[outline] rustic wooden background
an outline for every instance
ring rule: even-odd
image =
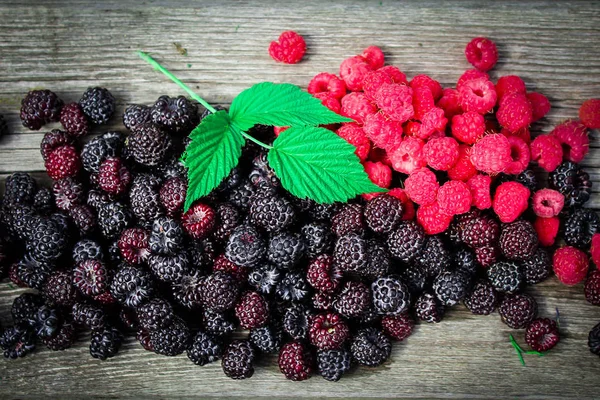
[[[50,88],[67,101],[75,101],[89,85],[109,87],[119,102],[113,128],[117,128],[123,109],[127,103],[151,103],[161,94],[181,95],[180,89],[139,60],[133,51],[146,50],[213,104],[227,104],[240,91],[259,81],[291,82],[304,87],[317,71],[336,72],[341,61],[370,45],[379,45],[386,52],[387,62],[398,66],[410,76],[425,72],[450,87],[468,65],[462,53],[467,42],[474,36],[488,36],[497,42],[501,58],[491,77],[509,74],[522,75],[529,88],[548,95],[554,108],[533,130],[546,132],[563,119],[576,117],[579,105],[586,99],[600,96],[600,3],[591,2],[517,1],[508,2],[460,1],[447,2],[427,1],[299,1],[199,1],[0,1],[0,112],[8,117],[12,134],[0,140],[0,173],[3,177],[14,171],[29,171],[44,179],[43,164],[38,148],[43,132],[24,131],[18,119],[20,100],[29,89]],[[130,338],[116,358],[103,362],[90,358],[85,343],[60,354],[42,350],[19,361],[0,361],[0,398],[121,396],[177,398],[194,396],[295,397],[363,397],[580,398],[599,397],[600,359],[587,351],[587,333],[600,319],[600,308],[585,303],[581,285],[569,288],[552,279],[531,290],[540,303],[540,316],[553,317],[557,306],[560,311],[563,340],[546,357],[526,356],[527,366],[522,368],[508,340],[509,330],[496,315],[476,318],[462,307],[454,308],[440,325],[420,325],[407,341],[395,345],[391,361],[376,369],[361,368],[338,383],[328,383],[318,376],[300,384],[286,381],[276,368],[273,357],[261,362],[253,378],[239,383],[223,376],[219,363],[197,368],[183,355],[171,359],[144,351]],[[292,29],[305,36],[309,49],[302,63],[293,66],[276,64],[268,57],[267,46],[282,31]],[[0,321],[7,323],[11,301],[20,291],[6,283],[0,285]],[[598,132],[592,132],[591,153],[584,162],[597,183],[600,179]],[[600,209],[600,196],[594,195],[590,206]],[[180,54],[174,42],[187,49],[187,55]],[[523,331],[515,336],[523,344]]]

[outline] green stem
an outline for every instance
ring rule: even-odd
[[[243,136],[247,139],[252,141],[260,146],[269,150],[273,148],[273,147],[269,145],[264,143],[253,137],[245,132],[241,131],[242,136]]]
[[[138,56],[169,78],[175,83],[179,86],[190,95],[190,96],[201,104],[212,113],[216,113],[216,109],[195,93],[191,89],[155,60],[148,54],[141,51],[137,51]]]
[[[525,366],[525,362],[522,355],[523,350],[518,344],[515,340],[512,334],[509,337],[512,345],[516,352],[522,365]]]

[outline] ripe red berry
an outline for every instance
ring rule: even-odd
[[[467,184],[461,181],[455,180],[450,180],[443,184],[438,191],[437,199],[441,212],[452,216],[465,213],[470,210],[472,202],[472,196]]]
[[[435,175],[429,168],[421,168],[411,173],[409,177],[405,181],[405,190],[407,194],[411,199],[411,200],[420,205],[426,205],[435,202],[439,185],[439,184]]]
[[[309,329],[309,336],[310,342],[320,350],[328,350],[340,348],[348,338],[350,333],[348,326],[342,317],[338,314],[329,312],[331,313],[320,314],[312,318]]]
[[[377,108],[362,92],[352,92],[345,95],[341,100],[341,115],[345,116],[352,119],[360,125],[364,124],[368,116],[377,113]]]
[[[436,202],[425,205],[421,205],[418,209],[416,214],[418,223],[422,226],[426,233],[430,235],[434,235],[446,231],[448,228],[452,220],[452,216],[441,212],[439,204]]]
[[[343,271],[339,267],[333,263],[333,257],[327,254],[321,254],[309,262],[307,273],[307,280],[310,285],[319,292],[330,293],[334,292],[338,287],[341,281]]]
[[[490,176],[482,174],[477,174],[470,178],[467,183],[471,192],[473,204],[475,207],[481,210],[490,208],[492,206],[492,202],[490,190],[492,180]]]
[[[424,144],[423,140],[413,137],[406,137],[401,143],[400,145],[388,151],[389,156],[392,163],[392,166],[396,171],[411,175],[414,171],[427,165],[423,152]]]
[[[392,83],[394,84],[383,84],[378,90],[375,95],[375,99],[377,106],[391,118],[402,124],[414,116],[414,109],[412,103],[413,90],[409,86]]]
[[[66,177],[73,177],[77,175],[81,168],[81,162],[79,154],[75,148],[75,147],[68,145],[64,145],[56,148],[50,152],[45,162],[45,167],[47,172],[51,179],[55,180],[59,180]]]
[[[600,233],[595,233],[592,237],[591,245],[590,250],[592,260],[596,266],[600,268]]]
[[[284,31],[279,37],[278,42],[276,41],[271,42],[269,49],[269,54],[275,61],[290,64],[294,64],[300,62],[306,51],[306,44],[302,36],[293,31]]]
[[[510,132],[515,132],[522,128],[526,128],[533,122],[533,108],[530,101],[525,94],[519,93],[508,93],[510,94],[505,94],[499,102],[499,108],[496,114],[497,119],[501,126],[507,128]]]
[[[371,143],[369,139],[366,135],[364,130],[359,126],[355,123],[345,123],[337,130],[337,134],[351,144],[356,147],[355,153],[358,157],[361,162],[366,161],[368,157],[371,150]]]
[[[507,137],[501,134],[490,134],[482,137],[478,142],[473,145],[471,155],[471,160],[477,170],[491,174],[496,174],[505,171],[509,164],[512,162],[511,149],[510,143]]]
[[[194,239],[204,239],[211,233],[215,226],[215,211],[209,206],[202,203],[196,203],[186,212],[182,215],[182,224],[187,233]]]
[[[526,95],[532,106],[533,112],[532,116],[533,118],[532,122],[535,122],[542,118],[550,111],[551,105],[547,97],[539,93],[535,92],[530,92],[526,94]]]
[[[110,194],[114,194],[116,195],[124,193],[127,189],[131,181],[131,175],[128,169],[119,158],[108,158],[100,164],[98,178],[98,184],[102,190]]]
[[[564,207],[564,195],[557,191],[549,188],[545,188],[537,191],[533,196],[532,204],[534,212],[538,217],[548,218],[558,216]]]
[[[348,89],[355,92],[363,90],[363,82],[366,76],[373,68],[362,56],[354,56],[343,61],[340,66],[340,76],[344,81]]]
[[[309,83],[307,88],[307,92],[314,95],[320,93],[328,93],[334,96],[335,98],[340,99],[346,94],[346,86],[343,80],[339,78],[335,75],[330,73],[323,72],[316,75]]]
[[[587,255],[583,251],[571,246],[566,246],[556,250],[553,257],[553,269],[558,279],[565,285],[574,285],[584,280],[587,274],[589,266],[589,260]]]
[[[398,341],[402,341],[412,334],[412,331],[414,326],[414,322],[407,311],[401,314],[396,316],[384,316],[381,321],[382,331],[393,339]]]
[[[556,346],[560,339],[560,335],[556,321],[546,318],[537,318],[529,323],[526,329],[525,340],[532,349],[539,352],[547,351]]]
[[[478,37],[471,40],[467,45],[465,49],[465,55],[468,62],[481,71],[488,71],[493,68],[498,60],[498,53],[496,44],[488,38]]]
[[[600,99],[591,99],[584,102],[581,106],[579,110],[579,117],[581,121],[587,128],[592,129],[600,129]]]
[[[423,148],[423,152],[425,159],[430,167],[437,170],[447,171],[454,166],[459,156],[459,146],[456,140],[451,137],[443,137],[439,138],[433,138],[426,142]]]
[[[542,217],[537,217],[533,225],[536,231],[540,245],[547,247],[554,245],[555,240],[559,230],[560,224],[560,219],[557,217],[544,218]]]
[[[530,145],[531,159],[533,161],[537,161],[539,166],[548,172],[552,172],[562,163],[563,157],[563,150],[559,141],[554,136],[548,135],[541,135],[536,137]]]
[[[563,157],[567,160],[577,163],[581,162],[587,154],[589,150],[589,140],[588,131],[586,127],[578,121],[567,121],[559,125],[549,134],[559,141],[564,151]]]
[[[499,78],[496,85],[496,90],[498,99],[502,99],[506,94],[517,93],[526,94],[526,87],[524,81],[520,77],[513,75],[507,75]]]
[[[467,112],[471,111],[479,113],[483,115],[487,113],[493,109],[496,103],[497,97],[494,84],[488,80],[481,78],[467,81],[458,89],[459,95],[459,99],[462,109]]]
[[[523,185],[517,182],[510,181],[502,183],[497,189],[494,196],[493,205],[494,211],[502,222],[507,223],[512,222],[518,218],[528,207],[528,200],[531,192]]]

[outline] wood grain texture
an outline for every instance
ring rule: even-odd
[[[17,116],[20,100],[30,88],[51,88],[67,101],[76,101],[88,85],[108,86],[118,100],[118,114],[107,129],[121,129],[118,122],[127,103],[151,103],[161,94],[180,95],[178,88],[139,60],[133,51],[146,50],[211,103],[227,105],[238,92],[259,81],[291,82],[305,87],[312,76],[321,71],[336,72],[342,60],[373,44],[383,47],[389,64],[397,65],[410,77],[424,72],[450,87],[468,66],[463,54],[464,46],[474,36],[489,36],[499,45],[500,61],[490,77],[514,74],[522,76],[530,90],[538,90],[550,98],[553,108],[547,117],[533,126],[534,132],[546,132],[563,119],[576,117],[579,105],[588,98],[600,96],[600,6],[598,2],[515,1],[511,2],[427,1],[304,1],[294,5],[284,1],[104,1],[0,1],[0,113],[7,116],[12,134],[0,140],[0,177],[14,171],[34,171],[36,177],[45,177],[38,148],[43,132],[24,131]],[[474,317],[461,306],[451,310],[441,325],[419,324],[411,338],[394,346],[392,359],[379,369],[361,368],[335,385],[317,377],[302,383],[286,382],[276,369],[274,357],[261,361],[253,378],[239,383],[224,377],[219,364],[196,368],[185,356],[168,358],[144,352],[134,339],[129,339],[117,357],[105,362],[90,359],[85,342],[90,334],[83,335],[78,347],[58,354],[44,349],[19,361],[0,361],[0,392],[2,398],[27,397],[232,397],[369,397],[572,398],[597,398],[600,359],[590,354],[586,344],[587,333],[600,319],[600,308],[585,303],[581,284],[568,289],[552,279],[531,290],[540,303],[540,316],[552,317],[558,306],[564,337],[558,347],[543,358],[527,356],[527,367],[521,367],[507,337],[511,332],[496,316]],[[273,63],[266,50],[270,41],[289,28],[302,33],[308,42],[308,54],[300,64],[291,66]],[[592,135],[590,154],[584,163],[596,183],[600,182],[600,144],[597,130]],[[12,299],[22,291],[0,283],[0,322],[8,324]],[[591,207],[600,208],[600,198],[595,187]],[[177,53],[174,41],[187,48],[187,57]],[[517,341],[524,343],[522,330],[518,332]]]

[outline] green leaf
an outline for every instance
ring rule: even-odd
[[[240,132],[232,126],[228,114],[223,110],[207,116],[189,135],[192,140],[182,158],[188,172],[188,186],[184,210],[188,210],[195,200],[207,195],[220,184],[223,179],[227,177],[231,170],[237,163],[240,156],[244,140]]]
[[[279,126],[315,126],[334,123],[349,122],[354,120],[339,115],[322,105],[321,101],[295,85],[285,83],[281,84],[269,82],[263,82],[243,91],[233,100],[229,112],[232,122],[245,132],[256,124]]]
[[[332,203],[338,201],[345,201],[363,193],[382,192],[387,190],[372,183],[354,152],[356,148],[329,130],[316,127],[292,127],[280,134],[273,144],[273,149],[269,150],[268,159],[270,165],[280,179],[284,188],[299,198],[304,198],[308,197],[320,203]]]

